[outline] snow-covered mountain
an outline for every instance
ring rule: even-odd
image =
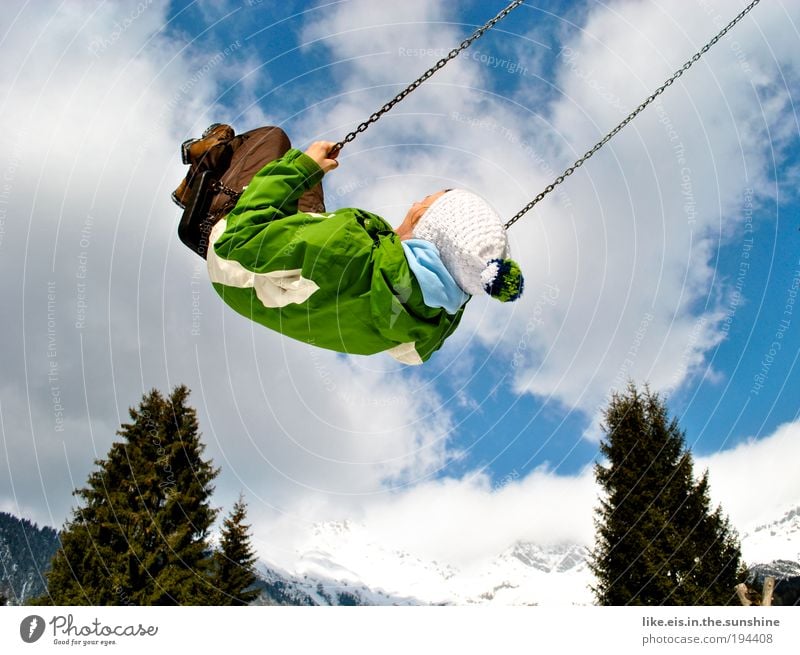
[[[9,604],[22,604],[44,593],[46,589],[45,575],[59,542],[56,531],[48,527],[41,528],[25,519],[21,519],[6,513],[0,512],[0,593],[7,597]]]
[[[800,505],[791,509],[774,521],[758,526],[742,535],[741,540],[743,558],[749,565],[766,564],[779,560],[800,562]],[[800,575],[800,563],[798,567],[794,575]]]
[[[464,565],[428,559],[377,541],[363,525],[349,521],[321,523],[313,527],[307,546],[299,551],[294,565],[288,571],[266,563],[267,576],[278,576],[297,585],[300,590],[315,602],[326,605],[340,593],[354,594],[366,604],[422,604],[581,605],[591,604],[592,598],[588,585],[591,579],[585,560],[588,549],[578,544],[563,544],[544,546],[528,543],[515,543],[494,557]]]
[[[800,604],[800,505],[787,511],[777,520],[758,526],[742,536],[742,554],[750,569],[750,583],[756,589],[761,589],[764,579],[768,576],[774,577],[777,581],[774,598],[775,604],[792,605]]]
[[[293,565],[282,568],[264,562],[264,577],[283,590],[290,589],[309,604],[411,604],[590,605],[594,601],[590,588],[593,578],[586,561],[588,545],[569,543],[550,545],[527,543],[512,544],[496,556],[464,565],[428,559],[377,540],[365,526],[351,521],[319,523],[311,531],[306,545],[298,550]],[[788,581],[800,577],[800,505],[782,514],[779,518],[741,533],[742,557],[757,577],[772,575]]]

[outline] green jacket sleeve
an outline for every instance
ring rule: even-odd
[[[238,252],[252,240],[265,237],[263,232],[268,223],[296,214],[300,196],[321,181],[324,173],[315,161],[298,149],[290,149],[284,156],[267,164],[256,174],[243,192],[236,205],[227,216],[227,225],[224,234],[215,245],[216,252],[225,258],[237,260],[248,255]]]
[[[298,149],[290,149],[284,156],[267,164],[253,177],[234,208],[228,216],[228,230],[241,226],[266,223],[276,219],[296,214],[299,197],[322,180],[324,173],[316,162]]]

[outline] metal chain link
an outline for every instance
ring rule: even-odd
[[[228,196],[228,200],[221,205],[216,211],[207,215],[205,221],[208,226],[212,225],[229,213],[235,206],[242,194],[242,193],[235,190],[217,180],[212,180],[208,190],[217,195],[220,193]]]
[[[514,0],[493,18],[477,30],[468,38],[461,42],[459,46],[451,50],[448,55],[440,60],[391,100],[385,104],[377,111],[372,114],[354,130],[346,135],[342,141],[336,143],[331,152],[339,151],[345,144],[354,140],[358,134],[364,132],[371,124],[375,122],[444,66],[451,60],[458,56],[461,52],[469,47],[487,31],[504,18],[517,7],[523,4],[524,0]]]
[[[211,190],[216,192],[225,194],[234,199],[238,199],[241,195],[241,193],[225,185],[219,181],[213,179],[211,186]]]
[[[663,84],[602,139],[560,175],[529,203],[505,224],[505,230],[509,228],[551,192],[587,160],[591,157],[680,77],[730,30],[739,22],[761,1],[753,0],[749,5],[715,36],[699,51],[679,69]]]

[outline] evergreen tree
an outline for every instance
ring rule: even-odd
[[[720,508],[711,511],[708,489],[708,472],[695,481],[691,454],[685,448],[685,436],[675,419],[669,419],[665,403],[648,389],[641,393],[630,383],[625,394],[614,394],[604,414],[606,437],[599,448],[609,463],[595,465],[595,475],[604,492],[596,513],[597,542],[589,564],[598,581],[593,592],[601,605],[724,605],[734,603],[741,556],[737,536]]]
[[[200,441],[195,410],[186,404],[189,392],[185,386],[178,386],[166,400],[156,389],[144,396],[138,408],[129,410],[132,423],[122,425],[118,434],[123,440],[113,444],[106,459],[95,461],[98,469],[89,475],[88,486],[75,492],[82,502],[60,534],[61,546],[53,560],[52,569],[48,576],[48,595],[38,602],[58,604],[121,605],[208,604],[214,591],[209,579],[212,560],[206,538],[217,512],[208,505],[217,471],[202,455],[205,447]]]
[[[23,605],[46,591],[46,573],[59,544],[57,532],[53,529],[45,526],[41,527],[27,519],[0,512],[0,588],[9,603]]]
[[[254,565],[257,559],[251,546],[249,530],[250,526],[245,524],[247,506],[241,495],[224,521],[220,539],[220,549],[215,552],[214,580],[217,593],[217,605],[247,605],[258,597],[260,591],[252,588],[257,579],[255,574]]]
[[[8,602],[7,598],[4,594],[3,590],[0,590],[0,606],[5,606]]]

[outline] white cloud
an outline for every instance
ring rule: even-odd
[[[696,458],[696,471],[708,468],[712,499],[722,505],[734,524],[746,531],[766,521],[779,518],[781,512],[797,506],[800,501],[800,479],[797,475],[797,463],[800,459],[800,422],[783,424],[770,436],[760,439],[749,439],[732,448]]]
[[[313,527],[317,522],[352,520],[365,527],[361,538],[381,544],[390,552],[406,552],[428,561],[437,561],[461,568],[469,568],[495,557],[517,542],[530,542],[545,545],[568,543],[590,543],[592,539],[592,508],[596,492],[591,470],[577,476],[558,476],[544,469],[494,487],[484,475],[473,475],[458,479],[443,479],[415,485],[405,490],[358,499],[355,503],[341,498],[335,503],[294,505],[287,515],[278,519],[261,513],[253,522],[260,553],[270,561],[291,570],[298,554],[314,546]]]

